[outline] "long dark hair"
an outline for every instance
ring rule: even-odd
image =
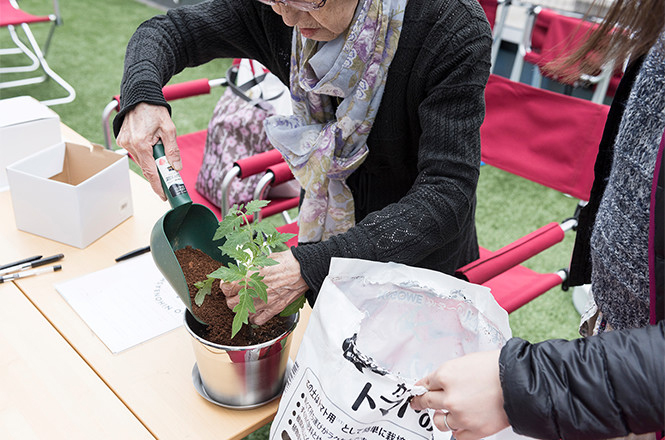
[[[588,39],[574,52],[569,56],[562,59],[553,61],[546,66],[546,70],[557,73],[561,76],[570,76],[572,66],[580,73],[596,74],[601,67],[612,60],[619,65],[627,60],[636,58],[647,53],[656,41],[662,31],[665,24],[665,0],[615,0],[609,7],[602,22],[590,35]],[[594,0],[586,16],[597,15],[593,12],[603,10],[606,0]],[[595,56],[587,56],[591,51]]]

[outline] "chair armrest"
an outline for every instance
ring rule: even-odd
[[[287,182],[294,179],[294,177],[290,168],[286,162],[281,162],[267,167],[265,174],[261,177],[254,190],[253,195],[253,199],[258,200],[266,199],[267,194],[271,187]]]
[[[225,176],[221,185],[221,213],[224,217],[230,208],[228,198],[228,193],[232,182],[237,178],[242,179],[264,172],[270,166],[283,161],[281,153],[276,148],[268,151],[245,158],[236,161],[231,169]]]
[[[269,192],[272,187],[282,184],[295,179],[290,168],[287,163],[283,161],[267,168],[265,174],[262,176],[253,192],[253,199],[258,200],[264,200],[268,198]],[[258,216],[264,218],[274,214],[280,213],[298,206],[300,202],[300,196],[287,198],[272,199],[269,205],[262,209]],[[292,220],[284,218],[288,223]]]
[[[226,86],[227,82],[226,78],[210,79],[204,78],[185,82],[167,85],[162,89],[165,99],[169,101],[207,94],[209,94],[212,87],[222,86]],[[104,145],[106,149],[111,149],[111,134],[109,124],[111,115],[120,110],[120,96],[116,95],[105,107],[102,114],[102,126],[104,134]]]
[[[271,149],[271,150],[238,160],[233,164],[238,166],[240,171],[239,178],[246,178],[263,172],[270,166],[283,162],[284,159],[279,151],[275,149]]]
[[[574,219],[570,219],[561,224],[554,222],[548,224],[530,233],[508,245],[494,252],[489,252],[484,256],[464,266],[456,271],[455,276],[476,284],[482,284],[509,269],[518,265],[546,249],[563,240],[566,231],[572,229],[578,222]]]

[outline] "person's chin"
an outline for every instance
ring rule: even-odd
[[[306,38],[311,39],[316,39],[317,34],[319,33],[319,29],[315,28],[300,28],[301,35]]]
[[[300,32],[302,36],[308,39],[322,42],[334,40],[335,36],[331,32],[321,28],[300,28]]]

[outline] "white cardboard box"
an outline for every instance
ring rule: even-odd
[[[7,172],[17,228],[22,230],[80,248],[84,248],[132,215],[133,211],[129,178],[128,157],[95,145],[91,148],[79,144],[61,142],[14,163],[7,167]]]
[[[0,191],[8,190],[6,167],[11,164],[40,150],[58,143],[62,141],[60,122],[58,114],[32,97],[26,96],[21,96],[12,98],[0,100]]]

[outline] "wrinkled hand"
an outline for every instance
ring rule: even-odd
[[[289,304],[308,290],[308,286],[302,278],[300,271],[300,265],[291,252],[291,250],[273,254],[269,256],[281,264],[262,268],[259,273],[264,277],[264,282],[267,286],[268,303],[264,302],[257,297],[254,302],[256,313],[250,315],[250,322],[257,325],[263,324],[286,308]],[[239,302],[238,294],[240,287],[237,282],[229,283],[221,282],[221,291],[227,297],[226,301],[229,308],[233,309]]]
[[[437,410],[432,421],[440,431],[449,431],[444,422],[444,413],[448,411],[447,420],[448,426],[452,429],[456,440],[476,440],[496,433],[510,425],[503,407],[503,395],[499,377],[499,358],[500,350],[473,353],[454,359],[443,364],[434,372],[417,382],[417,385],[424,385],[429,391],[412,399],[411,406],[416,410],[431,408]]]
[[[160,139],[163,143],[167,160],[175,170],[179,171],[182,167],[180,156],[176,140],[176,129],[166,107],[144,103],[140,103],[126,115],[116,141],[118,145],[128,151],[141,168],[144,176],[150,183],[154,192],[164,200],[166,200],[153,156],[153,147]]]

